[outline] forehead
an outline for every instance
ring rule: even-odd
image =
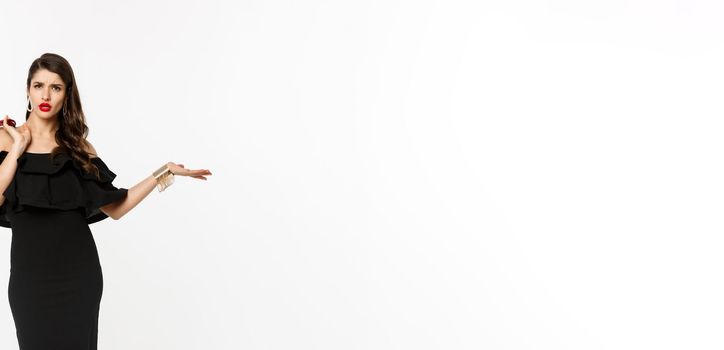
[[[61,77],[56,73],[50,71],[46,69],[40,69],[36,71],[31,79],[32,83],[36,82],[40,82],[48,84],[63,84]]]

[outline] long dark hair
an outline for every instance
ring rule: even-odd
[[[55,139],[58,145],[51,151],[51,160],[61,153],[66,153],[88,173],[92,174],[98,178],[99,174],[98,168],[90,161],[90,153],[85,150],[90,148],[86,139],[89,131],[82,108],[78,89],[72,68],[66,59],[57,54],[45,53],[32,62],[28,72],[27,83],[27,89],[29,90],[33,75],[40,69],[45,69],[59,75],[66,87],[64,105],[58,115],[58,128],[55,134]],[[26,122],[29,117],[30,112],[26,112]]]

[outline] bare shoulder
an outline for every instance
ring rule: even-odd
[[[8,134],[9,133],[1,128],[0,129],[0,150],[8,152],[10,149],[13,143],[12,137]]]
[[[87,146],[85,150],[90,154],[91,158],[97,158],[98,156],[97,152],[92,144],[87,140],[86,139],[86,144]]]

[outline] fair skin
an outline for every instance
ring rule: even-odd
[[[30,99],[33,109],[25,123],[17,128],[7,124],[8,115],[3,118],[3,125],[0,132],[0,149],[8,152],[6,159],[16,159],[25,152],[32,153],[50,153],[57,144],[55,140],[55,133],[58,127],[58,122],[65,98],[66,85],[62,80],[59,75],[44,69],[39,69],[32,77],[30,87],[26,92]],[[99,209],[114,220],[118,220],[142,201],[156,187],[157,183],[153,175],[149,175],[128,190],[127,198],[108,204]],[[207,180],[206,176],[212,175],[208,169],[186,169],[183,164],[168,162],[167,164],[172,173],[177,176],[187,176],[202,180]],[[89,142],[89,148],[85,150],[90,153],[92,158],[98,156],[94,147]],[[49,110],[45,111],[38,107],[42,102],[50,105]],[[0,194],[0,206],[6,199]]]

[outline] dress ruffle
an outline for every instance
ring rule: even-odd
[[[99,209],[100,207],[125,198],[128,190],[124,188],[116,188],[112,183],[116,176],[99,157],[91,158],[91,162],[97,166],[100,177],[96,178],[93,174],[87,173],[69,155],[62,153],[57,155],[52,162],[48,153],[29,153],[25,152],[19,158],[15,177],[3,193],[5,200],[0,207],[0,226],[11,227],[9,213],[23,211],[26,206],[64,210],[84,208],[87,223],[91,224],[109,217]],[[0,163],[6,159],[7,151],[0,151]]]

